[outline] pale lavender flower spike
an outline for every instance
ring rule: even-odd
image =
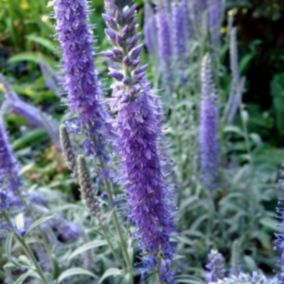
[[[164,5],[160,4],[156,16],[156,22],[158,31],[157,35],[158,43],[158,58],[160,70],[163,76],[163,80],[165,85],[171,90],[173,89],[173,36],[171,26],[171,18],[169,12]]]
[[[55,70],[52,69],[49,65],[44,63],[45,62],[41,62],[40,65],[40,67],[41,73],[45,81],[45,84],[47,88],[48,88],[55,94],[59,97],[60,97],[61,88],[60,83],[62,80]]]
[[[17,193],[19,192],[22,181],[20,174],[19,166],[17,161],[12,151],[12,150],[5,127],[4,122],[0,115],[0,209],[7,209],[13,206],[21,204]]]
[[[233,26],[233,20],[231,16],[229,19],[230,41],[230,66],[232,77],[232,81],[231,86],[230,95],[225,111],[225,120],[227,124],[233,124],[236,117],[238,111],[242,102],[242,96],[244,91],[245,85],[245,78],[241,76],[239,68],[238,48],[237,33],[237,28]]]
[[[220,46],[221,32],[220,30],[223,22],[225,10],[225,4],[224,0],[209,0],[208,4],[208,25],[210,33],[211,41],[213,49],[217,51]]]
[[[173,44],[174,54],[175,70],[176,76],[180,82],[184,85],[189,80],[186,78],[185,71],[188,67],[188,62],[189,58],[188,54],[189,46],[189,36],[188,13],[187,15],[188,9],[187,4],[185,7],[185,3],[175,0],[172,4],[172,22]]]
[[[182,2],[181,2],[176,1],[172,2],[172,20],[174,49],[175,58],[177,59],[184,60],[186,55],[188,46],[187,47],[189,35],[188,34],[188,29],[186,17],[187,16],[184,12],[185,7],[184,7]]]
[[[144,38],[146,47],[148,52],[156,57],[157,55],[157,27],[155,19],[155,15],[152,7],[148,0],[145,1],[144,10]]]
[[[116,101],[117,111],[115,126],[118,134],[117,145],[121,158],[123,178],[123,182],[128,194],[129,215],[136,228],[142,250],[152,261],[147,262],[149,269],[153,269],[161,261],[159,274],[163,283],[175,283],[172,271],[170,269],[174,248],[170,238],[174,228],[172,213],[172,207],[169,200],[169,188],[164,177],[159,152],[159,140],[162,135],[159,107],[157,103],[157,98],[153,97],[145,75],[146,67],[140,64],[141,45],[137,44],[139,40],[136,29],[136,5],[120,8],[112,0],[105,0],[106,11],[104,18],[108,27],[105,32],[109,40],[114,47],[107,55],[113,61],[110,65],[110,74],[115,80],[113,87],[113,95]],[[122,53],[120,57],[118,50]],[[118,64],[114,67],[114,62]]]
[[[206,55],[203,60],[202,65],[201,75],[202,91],[201,96],[200,119],[199,136],[200,158],[201,176],[201,180],[203,184],[206,188],[211,189],[216,186],[216,182],[218,171],[219,154],[218,135],[218,113],[216,93],[214,84],[212,76],[212,65],[210,56]]]
[[[50,116],[45,113],[35,106],[26,102],[22,99],[14,92],[9,84],[2,74],[0,74],[0,83],[3,86],[5,94],[5,99],[1,107],[3,116],[4,115],[11,113],[11,112],[22,117],[27,120],[27,122],[34,126],[41,127],[48,133],[50,137],[53,141],[58,149],[60,149],[59,134],[59,127],[57,122]]]
[[[81,127],[87,132],[88,140],[86,144],[89,151],[94,152],[102,160],[106,160],[105,142],[105,138],[109,132],[106,121],[107,114],[102,104],[102,91],[94,65],[94,59],[93,40],[91,32],[88,26],[88,9],[86,0],[55,0],[54,3],[56,23],[56,28],[63,55],[63,64],[65,76],[65,85],[68,95],[68,100],[72,111],[78,116]]]

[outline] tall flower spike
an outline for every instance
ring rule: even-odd
[[[209,0],[208,11],[208,17],[209,15],[208,24],[210,34],[212,46],[215,51],[217,51],[220,46],[220,36],[221,36],[220,32],[221,26],[223,22],[225,10],[225,4],[224,0]]]
[[[157,27],[155,19],[155,15],[152,7],[148,0],[146,2],[145,0],[144,11],[144,38],[146,47],[148,52],[156,58],[157,54]]]
[[[3,120],[0,116],[0,178],[4,185],[1,189],[4,188],[7,193],[10,192],[14,193],[18,191],[21,184],[21,178],[19,172],[20,172],[18,163],[12,151],[4,124]]]
[[[106,16],[112,20],[106,21],[107,26],[106,33],[111,43],[115,46],[112,51],[113,57],[119,50],[122,54],[121,59],[115,60],[116,64],[110,64],[110,74],[115,80],[113,87],[113,94],[115,98],[117,109],[117,115],[115,121],[115,127],[118,134],[117,145],[121,158],[124,185],[128,193],[129,215],[136,228],[141,248],[156,264],[160,263],[160,279],[166,283],[174,283],[173,276],[169,269],[174,250],[170,238],[174,228],[170,202],[169,189],[163,174],[159,152],[159,140],[162,134],[159,110],[158,99],[153,97],[145,75],[146,66],[140,66],[140,56],[141,46],[138,42],[136,27],[136,5],[119,8],[112,0],[105,0]],[[116,29],[112,28],[110,22],[115,23]]]
[[[158,55],[160,71],[162,73],[163,77],[164,84],[167,86],[170,91],[173,89],[173,39],[171,29],[171,21],[170,14],[164,6],[160,5],[157,12],[156,17],[156,22],[158,31],[157,35],[158,43]]]
[[[225,111],[225,120],[228,124],[232,124],[234,121],[238,110],[242,101],[242,97],[244,90],[245,79],[240,77],[239,62],[238,58],[237,33],[237,28],[232,26],[233,24],[232,22],[233,20],[231,16],[229,19],[230,42],[230,66],[232,77],[230,96]]]
[[[102,91],[98,80],[97,73],[94,67],[94,59],[93,42],[91,32],[87,24],[87,0],[54,0],[55,15],[56,21],[56,28],[63,55],[63,65],[65,73],[65,85],[68,95],[68,100],[72,111],[78,115],[81,126],[87,133],[88,142],[87,148],[95,152],[100,159],[105,160],[106,156],[104,144],[104,140],[107,128],[105,118],[106,114],[101,102]]]
[[[200,119],[199,139],[200,155],[201,180],[205,187],[209,189],[213,189],[216,185],[216,182],[218,170],[219,155],[218,134],[218,114],[216,93],[212,76],[212,65],[210,56],[206,55],[203,60],[202,65],[201,75],[202,91],[201,96]]]
[[[189,32],[188,27],[189,29],[187,18],[188,17],[187,10],[188,6],[184,6],[185,2],[179,2],[176,0],[172,3],[172,23],[173,43],[175,63],[176,68],[175,69],[175,73],[178,74],[177,78],[183,85],[189,79],[186,78],[185,71],[188,66],[188,58],[189,60],[188,54]]]
[[[207,283],[211,283],[224,278],[225,276],[225,262],[223,257],[218,251],[214,250],[212,250],[209,255],[208,258],[208,262],[206,266],[209,272],[207,275]]]
[[[176,0],[172,3],[172,25],[174,48],[174,52],[176,60],[181,60],[183,61],[187,52],[188,34],[186,16],[188,16],[184,14],[184,10],[183,3]]]

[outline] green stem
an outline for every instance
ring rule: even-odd
[[[252,159],[251,151],[251,147],[250,142],[249,133],[247,125],[247,120],[246,122],[242,115],[241,114],[242,127],[243,127],[246,148],[247,148],[247,152],[250,158],[249,161],[250,165],[252,163],[251,159]],[[240,107],[242,113],[244,110],[244,106],[242,103]]]
[[[38,263],[31,249],[25,241],[16,231],[17,230],[13,230],[13,233],[16,239],[22,247],[25,252],[29,257],[32,262],[33,262],[35,269],[40,277],[43,283],[44,284],[49,284],[48,280],[46,278],[42,269]],[[11,223],[8,213],[4,211],[3,213],[2,213],[6,221],[13,227],[12,221]]]
[[[209,206],[208,208],[209,218],[207,226],[207,235],[209,246],[210,244],[210,238],[212,235],[213,228],[213,224],[215,217],[216,209],[215,207],[214,200],[212,192],[207,190],[208,194],[208,200]]]
[[[30,258],[32,261],[38,274],[42,280],[44,284],[48,284],[49,283],[44,274],[41,267],[39,265],[32,251],[28,245],[26,243],[23,238],[21,238],[18,234],[14,232],[15,237],[17,240],[19,242],[26,253]]]
[[[158,253],[157,258],[157,267],[156,276],[156,280],[157,284],[163,284],[160,277],[161,262],[161,258],[162,258],[160,253]]]
[[[124,233],[120,225],[119,219],[117,213],[115,209],[113,209],[112,212],[112,220],[117,231],[119,236],[120,242],[121,247],[124,258],[127,268],[127,269],[130,274],[131,278],[130,282],[133,283],[132,266],[131,258],[130,257],[127,248],[127,242],[125,238]],[[109,196],[111,203],[113,200],[113,195],[111,185],[108,183],[106,183],[106,186]]]
[[[100,222],[100,226],[103,232],[103,234],[111,250],[113,255],[116,258],[114,259],[119,259],[111,241],[109,237],[109,232],[107,228],[100,219],[99,224]]]

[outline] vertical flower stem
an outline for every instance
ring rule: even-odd
[[[99,225],[102,230],[104,236],[112,252],[113,256],[117,259],[119,259],[112,243],[109,237],[109,232],[107,228],[103,223],[102,220],[99,220]]]
[[[15,237],[15,238],[22,247],[26,254],[27,254],[34,265],[35,269],[40,277],[42,281],[43,284],[49,284],[48,280],[46,278],[42,269],[38,263],[30,247],[29,246],[21,236],[13,229],[13,234]],[[2,214],[5,220],[14,228],[12,223],[10,220],[8,213],[5,210]]]
[[[127,269],[129,272],[131,280],[131,284],[133,282],[132,267],[131,260],[127,250],[127,244],[123,231],[121,227],[117,213],[115,209],[113,209],[111,213],[112,219],[112,221],[119,236],[122,252]],[[106,181],[105,180],[104,186],[106,189],[109,196],[110,202],[111,203],[112,203],[114,199],[113,194],[112,184],[110,182]],[[100,169],[104,169],[104,161],[101,159],[99,159],[99,167]]]
[[[111,213],[112,217],[112,220],[117,231],[119,236],[122,252],[127,268],[127,269],[130,274],[131,279],[131,283],[133,283],[132,267],[131,260],[127,248],[127,241],[126,241],[124,233],[121,227],[117,213],[114,207]],[[112,187],[111,184],[106,182],[105,185],[109,195],[110,201],[111,202],[114,200],[113,195]]]
[[[157,264],[156,279],[156,283],[159,284],[163,284],[161,280],[160,274],[161,266],[161,261],[162,257],[160,251],[157,256]]]
[[[244,105],[242,104],[240,105],[241,115],[241,120],[245,138],[245,143],[247,150],[247,152],[249,156],[249,161],[250,165],[252,163],[251,146],[250,142],[249,133],[247,122],[244,118],[242,114],[243,111],[244,113]]]
[[[207,233],[208,243],[210,243],[210,236],[211,238],[214,225],[213,227],[213,222],[216,212],[216,210],[214,202],[213,192],[210,190],[205,189],[206,192],[208,192],[208,196],[207,199],[209,204],[208,208],[209,220],[208,218],[207,229]]]
[[[132,266],[131,258],[130,257],[128,253],[127,246],[127,241],[125,238],[124,233],[121,227],[119,220],[118,215],[115,209],[114,207],[111,213],[113,223],[119,236],[121,247],[122,252],[125,263],[128,271],[130,275],[130,283],[133,283]],[[104,185],[108,193],[111,205],[114,199],[112,185],[110,182],[106,181],[105,180]],[[102,169],[104,168],[104,164],[102,160],[100,158],[99,161],[99,168]]]

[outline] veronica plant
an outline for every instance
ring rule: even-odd
[[[110,0],[105,0],[106,13],[104,17],[108,27],[105,32],[114,48],[105,54],[111,59],[109,67],[111,76],[116,80],[113,86],[113,97],[117,113],[115,121],[115,128],[118,134],[117,145],[121,159],[123,175],[123,182],[128,194],[129,215],[136,228],[139,243],[145,255],[144,259],[148,269],[156,269],[158,277],[158,282],[169,283],[174,283],[173,274],[169,271],[174,251],[174,247],[170,239],[174,228],[171,207],[169,200],[170,194],[168,186],[163,174],[161,159],[159,155],[159,140],[162,135],[159,108],[157,104],[157,98],[153,96],[145,76],[146,66],[140,65],[140,53],[143,46],[138,44],[139,38],[136,29],[136,5],[124,6]]]
[[[188,8],[183,6],[183,2],[174,1],[172,4],[172,29],[173,33],[174,51],[175,56],[176,60],[181,60],[179,61],[185,60],[187,55],[188,49],[188,39],[189,39],[187,22],[186,17],[189,16],[185,14],[186,10],[184,9]]]
[[[200,148],[200,157],[201,175],[201,179],[204,185],[208,188],[213,188],[216,186],[216,182],[218,171],[219,152],[218,137],[218,114],[216,93],[212,76],[212,68],[210,56],[206,55],[203,60],[201,74],[202,90],[200,112],[199,144]]]
[[[173,35],[171,27],[172,27],[171,22],[171,14],[165,6],[166,5],[162,3],[158,5],[158,11],[156,15],[156,23],[158,31],[157,35],[158,45],[158,61],[160,71],[162,75],[163,83],[167,87],[168,91],[172,91],[174,86],[173,84],[174,76],[173,72],[174,64],[173,66],[174,60],[173,62],[174,57],[173,48]]]
[[[214,50],[217,51],[220,47],[220,41],[221,27],[224,19],[225,5],[225,1],[223,0],[208,0],[208,27],[210,35],[211,43]]]
[[[107,157],[105,146],[105,138],[108,132],[106,120],[107,114],[102,104],[102,92],[96,71],[94,65],[94,55],[92,35],[87,23],[88,19],[88,14],[87,1],[75,0],[55,0],[54,3],[56,23],[56,28],[63,56],[63,65],[65,76],[65,85],[68,95],[68,100],[71,110],[77,115],[80,127],[84,129],[86,139],[85,144],[87,151],[95,153],[97,157],[102,161],[106,161]]]
[[[145,0],[144,13],[144,39],[146,47],[148,52],[154,56],[155,59],[157,56],[157,27],[155,17],[155,15],[152,7],[148,0],[146,2]]]
[[[172,25],[173,40],[173,44],[174,56],[173,55],[175,66],[175,72],[179,74],[176,79],[176,80],[180,81],[181,85],[182,85],[189,80],[186,76],[186,71],[188,67],[189,56],[188,51],[189,53],[189,30],[187,18],[188,18],[187,11],[188,13],[188,8],[183,2],[174,1],[172,4],[172,17],[171,21]]]
[[[229,18],[229,33],[230,39],[229,37],[230,49],[230,66],[232,77],[231,89],[228,103],[227,103],[225,111],[225,122],[228,124],[232,124],[236,118],[237,112],[241,106],[243,91],[244,93],[245,82],[245,78],[241,77],[239,66],[238,44],[237,37],[237,28],[233,26],[233,18],[231,15]]]

